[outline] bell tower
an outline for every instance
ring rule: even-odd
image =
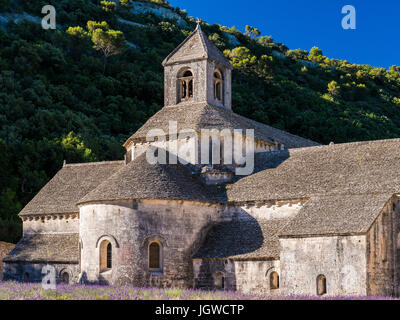
[[[166,107],[189,104],[206,104],[231,109],[231,73],[233,68],[230,63],[213,43],[202,31],[198,19],[196,28],[192,34],[188,37],[163,61],[164,71],[164,106]]]

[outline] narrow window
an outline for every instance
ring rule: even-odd
[[[24,282],[28,282],[30,277],[28,272],[25,272],[24,275]]]
[[[187,97],[187,82],[183,80],[182,79],[181,86],[181,90],[182,94],[181,97],[182,99],[186,99]]]
[[[221,102],[223,101],[223,80],[222,73],[218,70],[217,69],[214,73],[214,100]]]
[[[279,274],[276,272],[272,272],[270,275],[270,289],[272,290],[279,289]]]
[[[79,243],[79,274],[81,271],[82,255],[82,245],[80,241]]]
[[[161,271],[161,248],[160,244],[156,242],[152,242],[149,246],[149,269],[152,271]]]
[[[100,244],[100,272],[109,271],[112,267],[112,245],[109,241],[105,240]]]
[[[112,268],[112,247],[111,243],[108,243],[107,248],[107,268],[110,269]]]
[[[179,87],[179,92],[178,97],[179,102],[189,100],[193,98],[193,74],[190,70],[186,70],[178,79]]]
[[[321,296],[327,293],[326,278],[324,275],[319,275],[317,278],[317,295],[319,295]]]
[[[220,272],[218,272],[214,277],[214,286],[216,290],[225,290],[225,279],[224,275]]]
[[[70,279],[69,274],[68,272],[64,272],[62,275],[62,282],[65,284],[69,284],[69,277]]]
[[[188,87],[188,98],[190,98],[188,99],[193,98],[193,80],[189,80]]]

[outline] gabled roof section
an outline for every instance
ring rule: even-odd
[[[74,264],[78,263],[79,248],[78,244],[79,238],[79,234],[73,233],[75,234],[38,234],[26,235],[19,241],[15,247],[3,260],[5,262],[19,262],[42,263],[57,263]]]
[[[198,24],[194,32],[189,36],[170,54],[167,57],[163,62],[163,66],[165,66],[177,63],[181,63],[194,60],[211,59],[219,62],[231,69],[234,69],[230,63],[224,56],[216,46],[208,38],[203,32],[199,24]]]
[[[113,161],[111,162],[85,163],[79,164],[66,164],[39,192],[23,209],[19,214],[20,216],[29,215],[59,214],[64,213],[79,213],[79,208],[74,204],[85,195],[92,190],[118,170],[124,166],[124,161]]]
[[[279,236],[294,237],[332,235],[363,234],[366,233],[387,204],[392,199],[392,194],[376,194],[354,195],[345,195],[321,196],[314,197],[308,202],[304,206],[294,218],[279,232]]]
[[[181,164],[150,164],[147,160],[146,153],[143,153],[92,191],[80,200],[78,204],[93,202],[124,200],[154,199],[161,200],[182,200],[200,202],[212,202],[212,196],[204,186],[199,178],[192,175],[190,171]]]
[[[145,140],[149,131],[155,128],[163,130],[167,136],[169,132],[169,121],[176,121],[178,126],[177,131],[190,129],[198,132],[202,129],[215,129],[219,130],[228,129],[232,130],[237,129],[242,129],[244,135],[247,129],[254,129],[255,138],[273,144],[276,142],[283,143],[286,148],[299,148],[320,145],[312,141],[252,120],[241,116],[227,109],[213,106],[206,104],[198,105],[194,104],[192,105],[187,105],[168,107],[163,108],[148,120],[135,134],[131,136],[125,144],[126,147],[130,141],[134,142],[139,140]]]
[[[366,199],[373,194],[393,195],[400,192],[400,179],[397,173],[400,171],[400,139],[339,144],[288,150],[266,154],[264,160],[268,169],[242,179],[232,185],[228,192],[229,200],[234,201],[265,201],[269,200],[306,198],[326,196],[363,195]],[[338,207],[344,208],[346,203],[342,202]],[[269,161],[272,165],[268,166]]]
[[[233,201],[261,201],[306,198],[310,199],[299,212],[281,232],[279,236],[294,237],[332,235],[365,234],[384,208],[391,200],[393,195],[400,193],[400,179],[397,173],[400,171],[400,139],[350,143],[288,150],[269,153],[264,156],[264,165],[266,169],[255,174],[244,178],[232,184],[227,192],[228,200]]]
[[[200,248],[193,257],[195,259],[222,259],[241,260],[264,259],[279,259],[280,253],[280,248],[278,234],[283,227],[289,222],[289,219],[277,219],[273,220],[263,219],[249,219],[247,220],[237,220],[217,223],[208,233],[204,242]]]

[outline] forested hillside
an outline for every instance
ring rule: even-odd
[[[94,0],[30,1],[0,0],[0,241],[16,242],[21,234],[21,226],[17,213],[61,167],[65,158],[68,163],[123,159],[123,141],[163,106],[163,70],[161,62],[196,27],[195,19],[177,8],[173,8],[165,1],[140,2],[124,0],[111,2]],[[285,45],[275,43],[270,36],[264,36],[256,29],[249,26],[244,34],[236,29],[202,23],[202,29],[234,64],[233,85],[233,108],[236,113],[322,143],[392,138],[400,136],[400,68],[395,66],[389,70],[327,58],[318,47],[309,51],[289,50]],[[57,30],[43,30],[40,23],[42,5],[53,4],[57,10]]]

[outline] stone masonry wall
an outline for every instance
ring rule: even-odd
[[[317,276],[322,275],[326,276],[327,295],[366,295],[366,270],[367,266],[366,255],[367,240],[365,236],[331,236],[329,237],[295,238],[280,238],[281,250],[280,263],[281,269],[281,282],[282,294],[286,295],[290,294],[301,295],[317,295]]]
[[[188,103],[192,104],[201,103],[205,103],[207,99],[206,72],[207,60],[191,62],[184,64],[178,64],[167,66],[165,67],[164,84],[164,102],[165,106],[174,106],[178,104],[178,77],[184,68],[188,68],[192,71],[194,80],[193,83],[193,98]]]
[[[157,287],[193,287],[193,267],[191,258],[207,233],[212,222],[218,220],[220,214],[217,207],[178,201],[145,200],[138,202],[130,201],[114,203],[86,205],[80,208],[80,232],[82,252],[81,259],[82,277],[89,282],[101,282],[113,284],[131,284],[136,286]],[[150,272],[148,264],[148,246],[153,241],[158,241],[162,246],[162,272]],[[102,240],[110,241],[112,245],[112,269],[103,273],[99,273],[99,248]]]
[[[4,280],[25,281],[24,276],[26,273],[28,277],[27,282],[42,282],[43,277],[42,272],[42,268],[48,264],[39,263],[4,263],[4,268],[3,272]],[[79,276],[79,264],[49,264],[56,269],[56,282],[60,283],[62,279],[62,275],[65,271],[69,274],[70,284],[78,282]]]
[[[218,106],[223,107],[228,109],[232,109],[232,103],[231,98],[232,94],[231,81],[231,70],[222,65],[214,61],[207,61],[207,100],[209,104]],[[222,72],[223,76],[223,99],[222,104],[214,99],[214,73],[217,68]]]
[[[280,289],[271,289],[269,280],[272,272],[276,272],[280,275],[280,265],[279,260],[261,261],[245,261],[223,260],[210,260],[194,259],[193,261],[195,281],[195,287],[200,289],[209,290],[219,289],[215,285],[215,279],[218,274],[222,274],[225,280],[225,290],[236,291],[253,294],[278,295],[280,294]]]
[[[373,296],[399,296],[399,258],[398,241],[399,227],[398,200],[388,203],[369,231],[367,237],[367,294]]]
[[[224,259],[194,259],[193,264],[195,283],[196,288],[211,290],[216,289],[215,282],[216,275],[221,274],[225,277],[225,290],[237,290],[246,293],[272,295],[277,295],[281,294],[281,289],[271,289],[269,280],[272,272],[277,272],[280,277],[280,261],[272,259],[268,260],[264,258],[248,260],[240,260],[232,257]],[[268,220],[288,219],[294,216],[299,212],[303,205],[303,201],[300,200],[296,201],[286,201],[262,203],[247,205],[228,206],[224,208],[222,219],[226,221],[235,220],[241,221]]]
[[[55,215],[39,217],[40,216],[32,217],[24,217],[23,222],[23,234],[52,233],[79,233],[79,219],[77,214],[74,215]]]

